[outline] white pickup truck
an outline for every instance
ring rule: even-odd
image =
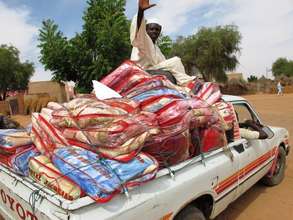
[[[269,137],[264,140],[249,140],[241,139],[229,144],[227,149],[218,149],[193,158],[168,169],[161,169],[154,180],[129,191],[129,194],[121,194],[117,196],[110,202],[103,204],[98,204],[88,197],[83,198],[73,201],[68,201],[48,190],[44,189],[35,194],[42,187],[28,178],[23,178],[16,175],[3,166],[0,166],[0,213],[6,219],[38,220],[45,219],[57,219],[76,220],[107,219],[144,220],[159,219],[163,220],[178,219],[190,220],[199,219],[213,219],[231,203],[258,181],[262,179],[264,183],[271,186],[280,183],[284,177],[286,155],[289,151],[289,136],[287,129],[274,127],[264,127]],[[231,102],[238,114],[240,122],[245,119],[257,120],[261,123],[260,119],[249,103],[241,97],[229,96],[223,96],[224,100]]]

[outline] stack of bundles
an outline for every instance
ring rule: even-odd
[[[130,159],[140,151],[145,142],[150,136],[158,133],[155,115],[151,113],[146,112],[142,112],[137,114],[125,116],[124,118],[117,119],[109,123],[93,125],[88,127],[81,130],[73,128],[63,128],[63,134],[69,141],[73,145],[79,146],[99,153],[108,158],[114,158],[121,161],[126,161]]]
[[[158,133],[158,128],[156,120],[156,115],[152,113],[140,111],[139,104],[132,100],[124,98],[115,99],[99,100],[90,96],[81,98],[77,98],[65,104],[49,103],[47,107],[42,109],[41,113],[34,113],[32,119],[32,138],[34,143],[43,156],[31,159],[30,166],[30,173],[31,177],[45,186],[67,199],[75,199],[81,196],[83,190],[98,201],[108,200],[112,195],[121,190],[121,185],[131,186],[142,183],[154,177],[157,171],[158,166],[154,159],[143,154],[139,154],[140,150],[144,145],[145,141],[151,136]],[[118,165],[118,170],[110,174],[105,174],[109,163],[114,171]],[[105,181],[114,187],[109,190],[104,191],[103,186]],[[97,161],[97,158],[103,158],[104,163]],[[118,172],[122,174],[117,177],[114,174]],[[114,161],[105,158],[112,158],[116,160]],[[84,158],[91,154],[91,158]],[[75,186],[81,186],[82,190]],[[116,161],[121,161],[125,163],[114,162]],[[118,186],[117,178],[120,181]],[[84,183],[89,179],[89,183]],[[124,177],[125,173],[129,176]]]
[[[27,131],[28,130],[22,129],[2,129],[0,132],[0,162],[8,166],[15,172],[21,175],[28,176],[28,162],[30,158],[39,154],[37,150],[32,144],[32,140],[30,136]]]
[[[127,189],[127,187],[131,187],[139,185],[154,178],[158,169],[158,165],[155,159],[145,154],[141,153],[127,163],[121,163],[117,161],[108,159],[104,159],[92,152],[80,148],[70,147],[56,149],[52,158],[54,164],[62,173],[71,179],[85,191],[85,193],[98,202],[105,202],[110,200],[115,194]]]
[[[152,135],[158,133],[158,131],[155,114],[148,112],[139,112],[138,105],[136,102],[125,98],[119,99],[98,100],[93,98],[84,99],[80,97],[62,105],[55,103],[49,103],[48,107],[42,110],[41,114],[33,114],[33,122],[32,137],[38,149],[44,154],[48,156],[57,148],[70,145],[78,146],[99,153],[108,158],[114,158],[117,160],[126,161],[132,159],[140,150],[148,138]]]
[[[67,127],[84,128],[89,126],[98,124],[109,123],[117,118],[121,118],[130,114],[134,114],[139,111],[138,104],[132,100],[126,99],[118,99],[100,100],[93,98],[78,98],[62,105],[55,103],[50,103],[47,107],[53,109],[51,123],[59,127]]]
[[[215,148],[222,147],[226,145],[225,126],[221,117],[212,105],[221,100],[221,94],[218,86],[213,83],[203,83],[199,81],[194,81],[189,83],[186,88],[173,85],[165,76],[151,76],[130,62],[125,62],[124,64],[102,80],[103,83],[122,95],[139,103],[142,110],[154,113],[160,128],[160,133],[152,137],[152,138],[142,150],[154,156],[159,162],[161,167],[173,165],[189,158],[194,150],[194,143],[193,139],[201,138],[200,146],[201,150],[205,152]],[[139,80],[133,83],[136,73]],[[215,141],[209,141],[211,137]],[[186,91],[192,91],[187,94]],[[196,128],[197,132],[193,132]]]
[[[190,137],[188,132],[189,128],[189,122],[191,118],[190,109],[186,102],[183,101],[188,95],[178,90],[175,85],[169,82],[165,76],[152,76],[135,66],[133,63],[126,62],[122,65],[125,68],[119,68],[102,80],[103,83],[120,93],[122,95],[139,103],[142,110],[153,113],[160,128],[160,133],[152,136],[152,137],[145,145],[143,151],[153,155],[158,161],[161,167],[169,166],[180,162],[189,158]],[[141,78],[134,84],[132,81],[135,75]],[[114,85],[113,81],[116,82]]]

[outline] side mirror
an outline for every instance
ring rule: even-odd
[[[274,133],[268,126],[264,126],[262,129],[262,131],[266,133],[268,135],[268,139],[269,139],[273,138],[274,134]]]

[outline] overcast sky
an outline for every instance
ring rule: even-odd
[[[162,22],[164,34],[170,35],[174,39],[180,35],[187,36],[195,33],[200,27],[205,26],[211,27],[217,25],[234,24],[238,26],[243,38],[241,44],[242,51],[239,57],[240,64],[236,71],[241,72],[246,76],[253,74],[259,76],[266,75],[266,69],[270,69],[273,62],[279,57],[286,57],[293,60],[293,0],[179,0],[154,0],[157,6],[149,10],[146,17],[156,17]],[[21,56],[22,60],[29,60],[35,63],[36,72],[31,81],[47,80],[51,79],[50,72],[44,70],[42,66],[38,61],[39,55],[39,51],[37,47],[38,30],[41,26],[42,19],[53,19],[59,26],[61,31],[68,37],[72,37],[76,32],[80,32],[82,28],[82,18],[83,12],[87,6],[86,0],[0,0],[0,44],[11,44],[17,47],[21,52]],[[127,0],[126,10],[126,14],[130,19],[137,10],[137,0]],[[272,75],[268,72],[268,76]]]

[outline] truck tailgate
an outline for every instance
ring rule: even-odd
[[[14,174],[5,167],[0,165],[0,192],[1,196],[0,201],[0,211],[3,216],[7,219],[37,220],[40,219],[67,219],[68,214],[62,206],[67,204],[63,204],[63,200],[61,197],[48,190],[44,189],[40,192],[41,197],[37,201],[32,197],[34,191],[35,191],[42,187],[31,180],[27,178],[23,178],[18,176]],[[32,207],[29,201],[33,204],[34,200],[35,213],[32,209]]]

